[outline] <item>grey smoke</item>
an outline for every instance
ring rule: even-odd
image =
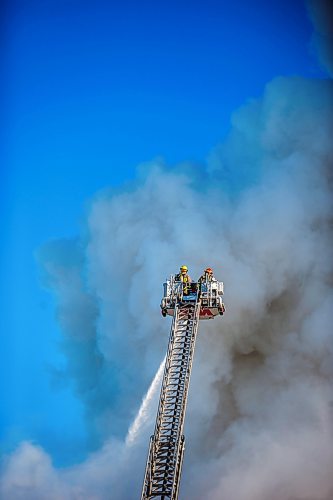
[[[269,500],[333,500],[333,438],[332,425],[333,339],[331,315],[333,308],[332,277],[332,235],[333,89],[330,80],[315,81],[298,78],[278,78],[267,85],[262,99],[252,100],[234,114],[230,134],[211,154],[203,171],[187,165],[171,169],[159,161],[141,167],[137,183],[118,194],[99,194],[91,205],[85,234],[78,241],[50,243],[41,252],[47,283],[57,296],[58,314],[64,336],[63,349],[68,361],[64,377],[72,380],[85,406],[92,444],[96,449],[84,463],[60,470],[53,467],[49,456],[36,444],[24,443],[4,462],[1,489],[5,499],[138,499],[142,481],[149,437],[152,432],[156,401],[151,405],[151,418],[143,428],[140,439],[132,446],[125,446],[126,433],[165,353],[169,323],[160,317],[159,304],[163,279],[185,261],[195,279],[208,263],[215,269],[216,276],[225,282],[227,313],[223,318],[201,324],[191,384],[186,424],[187,449],[180,498],[202,499]]]
[[[308,11],[314,26],[314,33],[312,39],[312,43],[317,54],[319,60],[325,69],[330,74],[331,78],[333,74],[333,5],[331,0],[307,0]]]

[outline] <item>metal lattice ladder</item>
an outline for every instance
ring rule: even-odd
[[[185,442],[183,431],[188,391],[200,313],[200,300],[195,302],[178,304],[175,309],[171,330],[156,422],[154,434],[150,439],[150,443],[141,500],[148,500],[156,498],[163,500],[177,500],[178,494]]]

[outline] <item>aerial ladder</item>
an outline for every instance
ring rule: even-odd
[[[173,316],[156,420],[154,432],[150,439],[149,448],[142,491],[141,500],[159,499],[164,500],[178,500],[179,489],[185,446],[185,437],[183,433],[188,392],[198,327],[200,319],[210,319],[219,314],[223,315],[225,308],[222,300],[223,290],[223,283],[215,280],[201,284],[194,283],[188,284],[185,292],[183,283],[177,282],[172,275],[164,284],[164,296],[161,302],[161,306],[163,317],[167,314]]]

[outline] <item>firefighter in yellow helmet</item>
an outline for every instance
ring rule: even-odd
[[[183,291],[186,296],[188,294],[190,289],[189,285],[192,281],[191,277],[188,274],[188,269],[186,265],[182,265],[180,268],[180,272],[179,273],[175,275],[175,281],[181,281],[183,284]]]

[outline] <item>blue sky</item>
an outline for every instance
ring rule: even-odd
[[[104,1],[14,1],[3,8],[4,35],[2,40],[3,70],[2,84],[4,133],[1,138],[1,276],[2,361],[1,365],[2,397],[0,436],[3,450],[11,449],[22,439],[34,439],[50,452],[58,464],[66,464],[83,457],[87,450],[82,406],[71,392],[71,387],[57,388],[52,385],[51,366],[61,366],[63,359],[58,346],[60,335],[55,315],[54,299],[41,287],[35,256],[37,249],[48,240],[76,236],[80,231],[87,204],[96,191],[109,186],[118,187],[135,177],[138,164],[161,155],[170,165],[186,160],[202,163],[209,152],[228,131],[232,112],[250,98],[260,96],[267,82],[279,75],[297,75],[316,78],[323,76],[310,45],[312,27],[303,2],[260,1],[218,2],[123,2],[118,4]]]

